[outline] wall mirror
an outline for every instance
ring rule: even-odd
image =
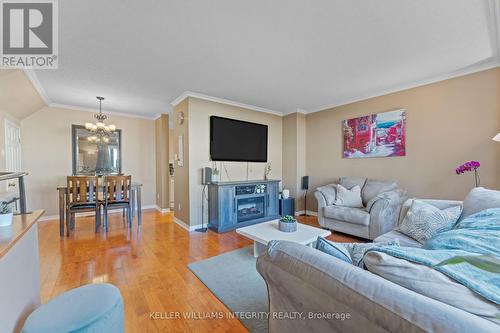
[[[87,130],[84,126],[78,125],[72,125],[72,166],[74,175],[92,175],[115,174],[121,174],[121,130],[118,129],[111,133],[105,139],[98,136],[94,133]]]

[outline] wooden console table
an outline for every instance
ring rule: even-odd
[[[20,331],[27,316],[40,305],[40,286],[38,238],[37,221],[44,212],[43,210],[37,210],[29,214],[14,215],[12,225],[8,226],[0,227],[0,284],[2,292],[0,299],[0,332],[12,333]]]
[[[131,197],[132,215],[134,218],[136,209],[137,209],[138,225],[142,225],[142,200],[141,193],[142,183],[132,182],[131,187]],[[62,185],[57,187],[59,198],[59,208],[60,236],[62,237],[64,236],[65,220],[65,214],[67,194],[67,185]],[[102,192],[104,187],[100,186],[98,191]]]

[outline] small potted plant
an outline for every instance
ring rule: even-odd
[[[293,232],[297,231],[297,221],[294,217],[289,215],[284,215],[279,221],[279,230],[285,232]]]
[[[217,168],[213,168],[212,173],[212,180],[213,182],[217,182],[219,181],[219,177],[220,173],[218,169]]]
[[[10,226],[12,223],[13,216],[12,209],[6,202],[0,202],[0,227],[5,226]]]

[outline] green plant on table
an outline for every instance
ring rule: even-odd
[[[286,216],[281,217],[280,221],[286,223],[292,223],[296,222],[296,220],[293,216],[289,215],[284,215]]]

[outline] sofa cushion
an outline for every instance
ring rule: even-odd
[[[388,232],[379,236],[372,241],[375,243],[379,243],[386,242],[388,241],[397,239],[399,242],[400,246],[409,247],[422,247],[422,244],[412,238],[407,236],[400,232],[396,230],[392,230]]]
[[[494,303],[487,300],[461,284],[456,282],[440,272],[429,267],[391,256],[385,253],[374,251],[368,251],[364,257],[364,263],[369,271],[382,277],[390,281],[415,292],[477,315],[489,320],[500,323],[495,317],[500,311],[500,307]]]
[[[322,186],[317,188],[317,191],[321,192],[325,198],[327,206],[332,205],[333,205],[334,202],[336,198],[336,184],[327,184],[329,185]]]
[[[366,181],[366,178],[356,177],[341,177],[339,180],[339,184],[340,184],[345,187],[345,188],[350,189],[357,185],[362,189]]]
[[[462,211],[462,207],[460,205],[447,208],[442,210],[432,205],[419,200],[414,200],[410,208],[397,230],[423,244],[429,239],[441,232],[451,230],[457,221]]]
[[[399,186],[396,181],[384,181],[368,179],[362,189],[361,196],[362,196],[363,204],[365,205],[373,198],[377,195],[381,193],[390,191],[395,189]]]
[[[369,226],[370,217],[369,213],[363,209],[347,207],[332,205],[334,206],[330,206],[324,207],[324,215],[325,217],[333,219],[351,223],[365,226]]]
[[[342,186],[343,185],[338,184],[336,188],[336,198],[333,204],[335,205],[349,207],[354,207],[359,208],[363,207],[361,196],[361,188],[357,185],[349,190]]]
[[[491,208],[500,208],[500,191],[496,190],[492,190],[481,187],[478,187],[471,190],[466,197],[463,203],[463,210],[459,220],[460,221],[471,215],[486,209]]]

